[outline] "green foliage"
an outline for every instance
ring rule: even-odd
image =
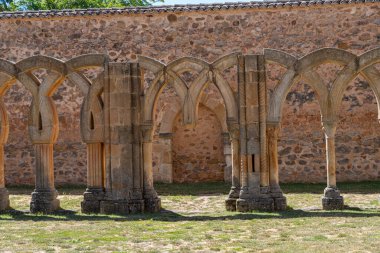
[[[0,0],[0,11],[28,10],[50,10],[55,9],[59,10],[64,9],[75,9],[98,8],[124,7],[131,6],[147,6],[153,3],[158,2],[163,2],[163,0]]]
[[[9,11],[16,10],[17,8],[17,6],[15,5],[13,0],[0,0],[0,12],[3,11]]]

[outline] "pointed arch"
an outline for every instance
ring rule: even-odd
[[[315,72],[309,71],[309,68],[305,68],[304,72],[298,72],[295,70],[298,63],[297,58],[285,52],[279,51],[277,50],[265,49],[264,53],[265,55],[265,59],[267,62],[276,63],[288,69],[283,76],[279,83],[275,88],[269,102],[268,119],[269,122],[281,122],[283,104],[284,104],[286,97],[290,90],[293,85],[298,82],[301,78],[305,78],[310,86],[316,91],[317,95],[317,100],[319,104],[321,113],[322,115],[327,114],[328,108],[328,89],[324,85],[322,79],[319,74]]]

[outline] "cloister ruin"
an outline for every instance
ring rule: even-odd
[[[83,96],[79,115],[81,140],[87,147],[87,186],[82,204],[82,213],[116,213],[155,212],[160,210],[160,199],[154,188],[154,177],[173,182],[171,148],[175,122],[181,122],[186,131],[197,126],[200,111],[211,111],[222,129],[214,131],[216,136],[221,133],[222,151],[215,145],[214,149],[223,153],[226,165],[231,170],[219,170],[218,177],[231,178],[231,189],[225,203],[227,210],[244,212],[253,210],[274,211],[286,210],[287,201],[280,187],[278,138],[284,116],[283,107],[290,90],[302,80],[314,90],[319,107],[321,127],[324,134],[326,179],[327,183],[321,202],[324,210],[343,209],[344,202],[337,185],[335,135],[345,90],[359,76],[367,82],[375,97],[379,112],[380,84],[379,20],[372,21],[379,12],[378,0],[373,2],[357,1],[251,3],[141,8],[13,13],[0,13],[0,24],[5,32],[0,43],[0,111],[1,115],[0,144],[0,210],[9,208],[9,197],[5,185],[5,164],[8,155],[4,150],[10,130],[11,108],[4,103],[4,97],[16,84],[25,89],[33,99],[29,107],[28,133],[34,148],[35,186],[30,205],[31,212],[52,212],[60,208],[55,187],[54,168],[54,145],[58,138],[60,121],[53,95],[66,82],[72,83]],[[370,44],[358,38],[355,51],[345,43],[311,42],[310,50],[302,49],[304,32],[297,29],[302,38],[295,44],[288,42],[272,45],[270,41],[257,46],[241,41],[233,41],[234,47],[228,45],[229,39],[217,39],[220,34],[228,33],[237,27],[252,25],[251,31],[260,32],[263,25],[255,28],[255,15],[275,19],[275,28],[285,21],[274,17],[301,15],[304,11],[311,15],[329,12],[342,16],[342,26],[350,27],[348,17],[360,16],[365,31],[375,33],[378,39]],[[151,29],[145,25],[145,19],[163,23],[168,27],[159,37],[165,37],[165,45],[173,42],[174,37],[164,33],[171,30],[179,37],[188,33],[208,44],[208,34],[217,33],[215,45],[191,49],[193,40],[167,48],[155,48],[159,43],[147,41],[144,34],[155,30],[154,23]],[[102,46],[87,49],[87,44],[104,39],[111,39],[120,44],[123,29],[128,30],[127,36],[132,35],[127,56],[118,58],[112,50],[103,50]],[[171,29],[172,25],[192,19],[202,23],[208,18],[217,24],[196,34],[199,24],[195,22],[187,29]],[[161,138],[158,144],[164,147],[161,164],[157,167],[154,156],[157,135]],[[51,40],[51,44],[28,51],[25,40],[44,42]],[[329,64],[336,66],[332,81],[326,86],[326,79],[331,77],[317,68],[329,68]],[[237,35],[230,37],[231,41],[239,39],[254,40],[256,35]],[[111,33],[92,38],[97,29]],[[335,37],[325,28],[317,32],[325,36]],[[161,101],[162,94],[171,94],[175,95],[174,103],[168,97]],[[75,40],[82,34],[90,36],[83,42]],[[312,21],[325,22],[329,15],[319,19],[313,17]],[[55,29],[63,24],[68,25],[63,31]],[[29,29],[33,32],[23,35],[23,29]],[[291,19],[289,26],[296,26],[297,22]],[[213,29],[225,25],[219,33]],[[11,38],[12,30],[20,37]],[[64,48],[74,46],[70,49],[56,49],[57,45]],[[162,110],[160,122],[157,110]],[[271,71],[277,73],[275,77],[270,77]],[[111,28],[103,28],[109,21]],[[83,30],[73,31],[77,25]],[[272,41],[276,41],[278,35],[273,35]],[[135,32],[140,26],[143,32]],[[276,33],[269,29],[266,34]],[[347,38],[355,37],[348,32]],[[90,32],[83,27],[92,27]],[[201,55],[207,51],[207,58]]]
[[[51,212],[60,208],[54,184],[53,147],[58,135],[58,117],[51,96],[65,78],[76,84],[85,95],[80,117],[82,139],[87,145],[87,187],[82,204],[82,212],[123,213],[160,210],[160,200],[153,187],[152,148],[153,114],[156,101],[164,86],[170,83],[181,100],[183,124],[196,125],[198,105],[202,91],[212,82],[222,94],[226,107],[227,123],[232,151],[232,186],[226,204],[227,210],[249,211],[254,210],[285,210],[286,200],[279,185],[277,150],[277,137],[280,126],[281,107],[290,88],[302,76],[306,77],[310,85],[317,91],[321,112],[321,121],[326,140],[327,185],[322,200],[323,209],[343,209],[343,199],[337,187],[336,180],[335,143],[336,115],[342,99],[342,92],[351,80],[359,74],[365,75],[378,100],[380,93],[380,71],[373,66],[380,61],[380,47],[358,56],[343,50],[324,48],[313,52],[299,59],[282,51],[267,49],[260,55],[245,55],[234,53],[224,56],[211,63],[191,57],[183,57],[166,65],[156,60],[141,55],[136,63],[121,63],[109,62],[106,54],[82,55],[65,62],[47,56],[33,56],[15,63],[1,59],[1,95],[17,80],[29,90],[33,97],[29,118],[29,133],[36,151],[36,183],[30,207],[32,212]],[[340,63],[343,67],[330,89],[325,86],[320,75],[311,69],[316,66],[328,62]],[[265,72],[267,63],[275,63],[285,67],[287,70],[271,95],[267,94]],[[234,65],[238,66],[238,95],[234,95],[230,86],[219,73]],[[9,130],[7,109],[1,103],[1,145],[6,143]],[[4,151],[1,155],[1,210],[8,207],[8,194],[4,184]],[[92,82],[77,70],[90,67],[102,67],[104,71]],[[156,77],[144,92],[142,73],[144,69],[152,71]],[[179,76],[186,71],[193,71],[200,73],[192,83],[188,84]],[[48,70],[47,75],[42,82],[31,71],[42,68]]]

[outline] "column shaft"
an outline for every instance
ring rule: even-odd
[[[102,143],[91,143],[87,144],[87,186],[89,189],[93,188],[97,188],[100,189],[104,188],[104,151]]]
[[[144,162],[143,160],[144,172],[144,191],[150,192],[153,188],[154,190],[153,181],[153,176],[152,157],[152,146],[153,148],[152,142],[144,142],[143,145],[143,156]]]
[[[279,127],[277,126],[269,126],[267,127],[268,139],[268,153],[269,157],[270,183],[271,188],[274,188],[279,187],[279,180],[278,159],[278,137]]]
[[[4,146],[2,145],[0,145],[0,211],[2,211],[8,208],[9,206],[9,195],[7,190],[5,187],[5,183],[4,176],[5,178],[4,169]]]
[[[327,169],[327,186],[329,187],[336,188],[336,169],[335,150],[335,138],[333,137],[327,137],[326,135],[326,149]]]
[[[41,212],[45,213],[49,213],[55,211],[59,208],[59,201],[57,198],[57,192],[54,186],[54,174],[53,151],[53,144],[49,143],[45,144],[36,143],[38,144],[34,144],[35,148],[36,156],[36,174],[35,190],[32,194],[32,198],[30,206],[31,213]]]
[[[0,189],[3,188],[5,188],[5,182],[4,165],[4,146],[2,145],[0,145]]]
[[[340,192],[337,188],[336,181],[336,168],[335,147],[335,143],[336,121],[327,121],[322,123],[324,132],[325,132],[326,146],[327,182],[327,186],[324,191],[324,195],[322,199],[322,205],[324,210],[328,210],[343,209],[344,205],[344,201],[342,195],[341,197]]]
[[[54,190],[54,173],[53,150],[53,144],[35,144],[36,158],[36,190]]]
[[[232,162],[232,187],[239,188],[240,188],[240,172],[239,145],[239,140],[237,139],[232,139],[231,144]]]

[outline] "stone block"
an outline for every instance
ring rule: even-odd
[[[256,197],[258,198],[242,199],[238,199],[237,202],[236,207],[237,211],[244,212],[248,212],[256,210],[259,211],[271,212],[275,210],[275,208],[274,199],[269,197]]]
[[[84,199],[81,203],[81,212],[84,213],[99,213],[100,211],[100,201],[104,199],[104,193],[103,189],[87,189],[85,193],[84,194]]]
[[[30,205],[30,209],[31,213],[40,213],[40,212],[48,214],[56,211],[61,208],[60,207],[60,203],[58,199],[56,198],[58,194],[56,190],[45,190],[43,191],[39,190],[35,190],[32,194],[32,199]]]
[[[159,198],[146,198],[144,201],[144,211],[149,212],[159,212],[161,209],[161,199]]]
[[[100,201],[100,213],[105,214],[117,214],[124,215],[132,213],[143,213],[144,211],[144,200],[104,200]]]
[[[322,204],[323,210],[342,210],[344,207],[344,200],[342,196],[340,196],[340,191],[336,188],[331,187],[327,187],[324,191],[324,195],[322,198]]]
[[[287,208],[287,202],[286,197],[282,196],[284,197],[279,197],[273,198],[274,200],[274,210],[277,211],[285,211]]]
[[[227,212],[228,211],[236,211],[237,199],[233,198],[229,198],[225,200],[225,204]]]
[[[3,211],[9,208],[9,194],[6,188],[1,188],[0,191],[0,211]]]

